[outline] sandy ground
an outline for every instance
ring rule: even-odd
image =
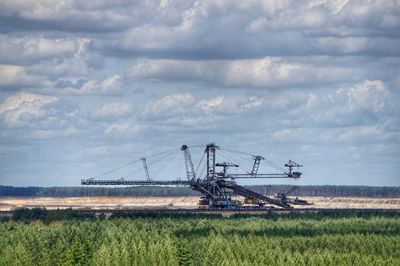
[[[111,209],[132,208],[138,209],[161,208],[197,208],[197,203],[200,197],[192,196],[186,197],[79,197],[57,198],[47,198],[43,197],[31,198],[0,197],[0,211],[12,210],[21,207],[45,207],[49,209],[65,208],[84,209],[88,208],[93,209],[102,209],[107,208]],[[305,207],[310,208],[375,208],[400,209],[400,198],[346,198],[342,197],[337,198],[329,197],[302,197],[315,205],[307,206],[295,206],[299,208]]]
[[[80,209],[84,208],[97,209],[111,208],[109,209],[133,208],[192,208],[196,207],[199,197],[193,197],[66,197],[60,198],[44,197],[24,198],[4,197],[0,198],[0,211],[10,210],[22,207],[45,207],[49,209],[66,208]]]
[[[370,208],[375,209],[373,208],[394,209],[400,209],[400,198],[361,198],[355,197],[303,197],[300,199],[304,199],[310,202],[314,202],[314,205],[306,207],[325,208]]]

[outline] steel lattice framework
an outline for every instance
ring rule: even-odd
[[[297,179],[301,177],[302,173],[298,171],[293,171],[293,168],[303,167],[302,166],[290,160],[286,165],[287,171],[282,168],[275,167],[281,169],[281,173],[258,173],[259,166],[261,161],[266,160],[261,155],[252,155],[254,162],[251,171],[244,173],[229,174],[229,168],[236,168],[240,165],[229,162],[216,163],[216,159],[217,151],[221,148],[213,143],[206,145],[204,152],[206,159],[206,174],[202,177],[196,177],[196,174],[188,145],[182,145],[180,150],[183,152],[186,174],[186,180],[160,180],[150,179],[146,158],[141,158],[146,176],[146,180],[129,180],[121,179],[113,180],[89,178],[81,180],[81,185],[113,185],[136,186],[186,186],[203,194],[204,195],[200,201],[201,205],[216,208],[236,208],[241,206],[242,202],[232,199],[232,195],[239,195],[244,196],[246,200],[251,202],[260,206],[270,205],[288,209],[292,208],[291,204],[296,204],[296,202],[289,200],[286,196],[294,191],[295,187],[283,197],[270,197],[253,191],[236,183],[234,179],[265,178],[286,178]],[[267,162],[272,166],[276,165],[271,162]]]

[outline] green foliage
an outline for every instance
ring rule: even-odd
[[[20,213],[21,221],[12,220],[0,222],[0,265],[400,265],[400,216],[379,215],[337,217],[300,215],[296,216],[245,217],[223,218],[219,217],[148,217],[140,216],[131,218],[91,219],[64,218],[60,220],[47,221],[42,212],[36,210],[34,213],[41,219],[25,222],[25,218],[34,215],[25,211]]]

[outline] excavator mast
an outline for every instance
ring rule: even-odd
[[[184,157],[185,167],[188,181],[194,181],[196,177],[193,164],[190,153],[189,148],[187,145],[182,145],[181,150],[183,151]]]

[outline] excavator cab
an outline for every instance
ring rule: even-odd
[[[210,202],[208,198],[204,196],[203,196],[201,197],[200,198],[200,199],[197,205],[200,206],[198,207],[204,209],[209,207],[209,204]]]

